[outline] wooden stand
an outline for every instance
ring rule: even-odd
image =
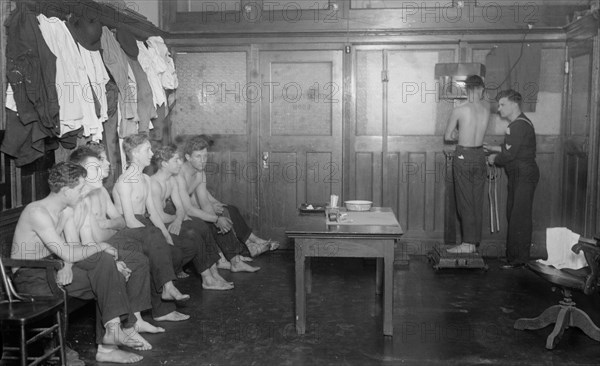
[[[470,268],[487,270],[488,267],[479,253],[466,253],[456,254],[447,252],[447,249],[454,247],[450,245],[441,245],[437,244],[428,254],[428,258],[433,264],[433,269],[438,270],[444,268]]]

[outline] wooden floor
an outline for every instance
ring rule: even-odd
[[[374,262],[357,259],[319,259],[313,262],[313,293],[308,296],[307,331],[304,336],[296,336],[294,324],[294,264],[292,251],[265,255],[255,261],[263,268],[256,274],[224,274],[229,279],[235,281],[235,289],[226,293],[201,290],[199,278],[193,277],[178,281],[177,286],[191,294],[192,298],[180,311],[191,314],[192,318],[187,322],[161,324],[168,330],[164,334],[146,336],[155,349],[140,353],[146,358],[137,365],[446,365],[566,365],[597,365],[600,361],[600,345],[576,329],[568,329],[555,351],[547,351],[544,346],[551,327],[537,331],[516,331],[512,326],[516,318],[537,316],[543,309],[558,302],[560,296],[544,281],[525,269],[501,271],[498,260],[489,260],[490,271],[472,270],[433,270],[424,256],[413,256],[409,266],[395,267],[394,324],[394,339],[382,337],[381,297],[375,295]],[[88,307],[73,316],[68,342],[88,364],[94,365],[93,307]],[[579,306],[590,313],[595,323],[600,324],[600,297],[575,296]]]

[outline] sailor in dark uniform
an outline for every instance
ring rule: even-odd
[[[532,210],[534,194],[539,178],[539,170],[535,160],[536,156],[536,139],[534,126],[527,116],[521,112],[522,95],[512,89],[500,92],[497,96],[498,104],[498,112],[501,117],[511,121],[506,131],[504,144],[500,146],[485,146],[492,153],[488,158],[488,163],[504,167],[507,174],[508,182],[507,212],[508,228],[506,247],[506,253],[507,263],[500,268],[509,269],[522,267],[528,260],[532,234]]]

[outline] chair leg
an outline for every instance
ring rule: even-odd
[[[27,356],[28,358],[27,351],[27,346],[26,342],[27,342],[25,326],[24,324],[21,324],[20,333],[20,340],[21,362],[21,366],[27,366]]]
[[[61,313],[60,311],[56,313],[57,322],[58,326],[57,333],[59,339],[61,364],[62,366],[66,366],[67,364],[66,356],[65,341],[64,337],[62,320],[63,318],[62,311]]]
[[[576,327],[580,329],[587,335],[591,338],[597,341],[600,341],[600,328],[597,327],[586,313],[580,309],[574,307],[571,312],[571,319],[570,326]]]
[[[534,330],[541,329],[555,322],[561,309],[561,305],[553,305],[545,310],[542,314],[535,318],[521,318],[515,321],[514,328],[520,330]]]
[[[547,337],[546,348],[550,350],[556,346],[560,340],[566,328],[568,328],[571,322],[571,311],[574,307],[561,307],[560,311],[557,317],[555,326],[551,334]]]

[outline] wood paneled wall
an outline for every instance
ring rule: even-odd
[[[342,186],[342,199],[370,199],[377,205],[392,206],[406,232],[403,238],[409,253],[424,254],[433,244],[444,242],[444,205],[447,179],[443,140],[443,134],[448,116],[453,106],[452,101],[436,99],[433,65],[438,62],[482,62],[501,36],[484,41],[474,34],[473,42],[447,43],[422,42],[395,44],[387,42],[353,45],[349,53],[344,53],[343,74],[343,133]],[[540,42],[542,53],[539,99],[536,112],[529,114],[538,130],[538,163],[541,175],[534,204],[534,226],[533,255],[543,255],[545,251],[545,228],[561,225],[560,188],[561,181],[560,134],[563,83],[564,37],[549,41],[545,36],[533,37],[529,42]],[[261,215],[256,201],[261,183],[256,179],[248,179],[252,172],[242,165],[259,167],[261,157],[258,145],[262,134],[270,131],[260,131],[261,103],[248,103],[246,134],[228,133],[232,121],[220,124],[210,121],[193,126],[194,132],[219,134],[218,142],[212,160],[219,173],[209,176],[209,185],[220,199],[237,204],[258,231],[267,222]],[[260,82],[258,67],[262,50],[343,50],[344,43],[308,44],[283,38],[274,43],[267,40],[250,39],[245,46],[220,46],[216,45],[200,46],[198,41],[180,38],[171,40],[177,52],[186,53],[237,52],[246,48],[246,82]],[[490,233],[487,184],[485,188],[483,252],[489,256],[503,256],[506,233],[505,203],[506,199],[506,177],[501,169],[498,185],[498,197],[501,232]],[[493,115],[486,136],[486,142],[501,144],[507,123]],[[518,44],[522,36],[508,35],[509,41]],[[224,106],[238,107],[231,96]],[[199,72],[203,67],[200,62],[195,71],[192,64],[189,72]],[[185,80],[188,75],[179,71],[180,78]],[[409,88],[416,85],[422,90],[415,91]],[[197,119],[203,120],[199,111]]]

